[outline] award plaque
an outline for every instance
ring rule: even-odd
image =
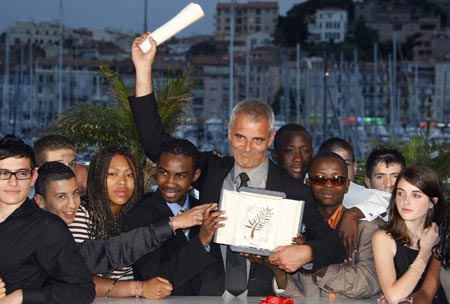
[[[304,202],[295,200],[285,199],[285,193],[253,188],[243,187],[239,192],[235,191],[222,189],[221,198],[219,206],[220,210],[225,210],[227,219],[223,222],[225,226],[217,229],[215,236],[215,243],[230,245],[233,251],[265,256],[270,255],[272,250],[279,246],[292,244],[292,240],[301,230]]]

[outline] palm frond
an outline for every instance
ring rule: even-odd
[[[133,87],[124,85],[123,77],[106,65],[100,67],[101,74],[107,79],[111,86],[110,91],[115,99],[109,102],[107,107],[100,104],[77,104],[63,114],[58,116],[47,129],[46,133],[60,134],[67,137],[73,141],[80,152],[92,153],[99,148],[113,145],[126,146],[131,149],[136,158],[144,160],[144,152],[140,144],[128,101],[128,96],[133,95]],[[158,84],[155,89],[156,96],[158,100],[158,107],[165,130],[171,133],[182,121],[191,100],[190,92],[194,87],[191,70],[189,69],[181,74],[169,73],[164,83]],[[147,166],[146,177],[147,181],[152,179],[151,166]]]

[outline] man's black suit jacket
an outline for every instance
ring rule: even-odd
[[[293,178],[281,171],[280,167],[269,161],[269,169],[267,178],[266,189],[285,192],[289,199],[305,200],[303,219],[306,229],[304,235],[313,252],[313,268],[317,269],[335,263],[341,263],[345,256],[345,251],[341,240],[335,230],[331,229],[320,213],[313,199],[310,187],[299,183]],[[129,101],[141,143],[147,156],[153,161],[158,160],[160,145],[172,139],[171,135],[165,132],[162,126],[154,95],[149,95],[138,98],[131,97]],[[201,171],[200,178],[192,185],[200,192],[199,203],[219,202],[220,194],[224,180],[234,165],[234,157],[219,157],[210,152],[202,152],[199,164]],[[207,270],[212,273],[209,281],[202,281],[199,295],[220,295],[224,292],[225,272],[221,252],[212,244],[210,254],[216,257],[219,262]],[[252,262],[249,277],[248,296],[259,296],[273,293],[272,284],[273,272],[263,266]]]
[[[159,276],[167,279],[175,286],[171,295],[198,295],[201,282],[201,277],[205,269],[217,262],[217,259],[208,254],[201,244],[198,236],[199,226],[191,228],[189,232],[190,241],[189,242],[182,230],[177,230],[174,237],[164,242],[161,247],[141,257],[134,265],[134,275],[137,280],[144,281]],[[173,216],[172,212],[159,191],[150,196],[148,195],[143,199],[128,213],[124,219],[123,224],[124,231],[129,231],[138,227],[145,227],[151,224],[167,218]],[[189,252],[196,252],[202,259],[202,263],[195,266],[196,260],[192,260]],[[198,206],[198,200],[190,196],[190,207]],[[187,272],[185,266],[189,264]],[[196,275],[195,271],[200,275]]]

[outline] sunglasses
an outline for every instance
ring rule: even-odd
[[[342,176],[335,176],[330,178],[322,176],[318,175],[320,176],[315,176],[309,177],[309,180],[311,184],[318,186],[323,186],[329,181],[331,182],[333,186],[342,186],[346,183],[347,179],[346,177]]]

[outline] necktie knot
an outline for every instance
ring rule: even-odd
[[[249,175],[248,177],[247,173],[243,172],[239,174],[240,180],[241,181],[240,184],[239,188],[244,187],[248,187]]]

